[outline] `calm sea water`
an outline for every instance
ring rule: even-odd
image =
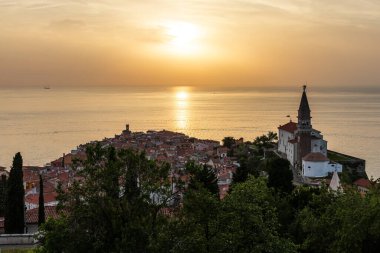
[[[128,122],[132,131],[145,131],[151,129],[159,130],[164,129],[182,132],[193,137],[221,140],[224,136],[243,137],[248,140],[270,131],[277,131],[278,125],[287,123],[289,114],[295,121],[301,92],[284,92],[272,93],[248,91],[209,92],[177,88],[160,90],[133,90],[113,88],[53,88],[49,90],[38,88],[0,89],[0,166],[10,166],[14,153],[21,151],[26,165],[42,165],[68,152],[79,144],[112,136],[121,132]],[[322,131],[330,149],[365,159],[367,163],[367,174],[380,178],[380,94],[328,93],[319,93],[310,91],[308,95],[313,117],[312,122],[314,128]]]

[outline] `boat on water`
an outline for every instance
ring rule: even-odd
[[[50,86],[45,86],[42,88],[46,89],[50,89]]]

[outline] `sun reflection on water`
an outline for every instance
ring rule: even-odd
[[[186,89],[182,88],[178,88],[175,92],[175,100],[174,98],[175,104],[175,121],[176,123],[175,128],[182,131],[187,129],[188,127],[189,115],[188,110],[189,112],[189,93]]]

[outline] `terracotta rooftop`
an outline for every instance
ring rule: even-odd
[[[277,128],[291,133],[294,133],[297,129],[297,123],[291,121],[289,122],[288,123],[284,125],[281,125]]]
[[[356,180],[353,184],[358,186],[366,188],[370,188],[371,186],[372,185],[370,180],[363,178],[359,178],[361,179]]]
[[[26,211],[26,223],[38,223],[38,208],[34,208]],[[58,215],[55,206],[45,206],[45,215],[46,219],[51,217],[54,218],[58,218]]]
[[[38,205],[39,201],[39,193],[35,193],[37,194],[30,194],[25,197],[25,202]],[[57,193],[55,192],[50,192],[48,193],[44,193],[44,200],[45,204],[52,202],[55,202],[56,200]]]
[[[306,161],[321,162],[329,161],[329,159],[321,153],[317,152],[312,152],[310,153],[305,156],[304,156],[302,160]]]

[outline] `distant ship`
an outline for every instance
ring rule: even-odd
[[[42,88],[46,89],[50,89],[50,86],[45,86]]]

